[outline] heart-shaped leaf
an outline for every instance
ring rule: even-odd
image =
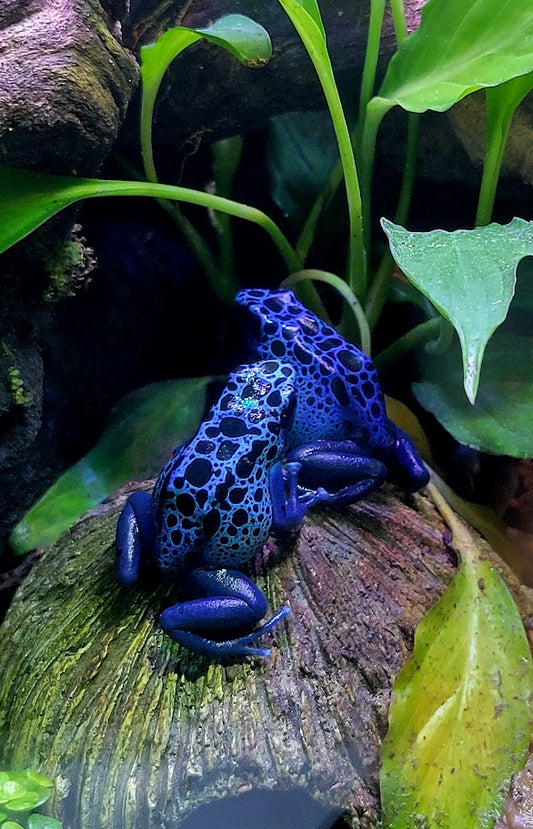
[[[418,232],[410,232],[384,219],[382,225],[388,237],[391,250],[396,262],[409,279],[455,327],[461,344],[463,364],[463,381],[466,394],[472,404],[476,398],[482,361],[487,343],[492,334],[506,317],[515,290],[517,265],[524,256],[533,253],[533,223],[516,218],[506,226],[493,224],[471,230]]]
[[[525,631],[516,607],[504,583],[484,552],[460,520],[452,515],[447,521],[453,532],[455,546],[461,557],[459,569],[444,595],[417,627],[413,655],[394,683],[389,730],[383,745],[381,783],[384,829],[411,829],[416,825],[445,829],[488,829],[494,825],[512,774],[520,769],[526,759],[531,729],[531,701],[533,685],[533,665]]]
[[[128,395],[119,405],[108,427],[95,447],[55,482],[15,527],[10,537],[10,545],[16,554],[22,554],[38,546],[51,544],[82,515],[129,481],[147,479],[157,474],[177,444],[184,443],[197,431],[205,406],[206,387],[210,377],[153,383]]]
[[[473,91],[485,87],[495,86],[508,80],[533,71],[533,17],[530,0],[429,0],[424,7],[419,28],[405,39],[391,61],[378,96],[380,102],[374,105],[389,108],[397,104],[412,112],[422,112],[428,110],[444,111]]]

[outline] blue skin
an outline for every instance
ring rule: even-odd
[[[163,628],[175,641],[194,651],[212,657],[269,656],[271,651],[251,645],[291,611],[285,606],[260,628],[253,630],[266,613],[268,603],[259,588],[239,570],[257,555],[271,534],[298,530],[307,507],[314,499],[297,492],[298,463],[280,464],[285,454],[296,401],[294,369],[276,359],[238,368],[230,377],[220,397],[192,440],[176,451],[159,476],[152,494],[138,491],[129,497],[117,523],[117,577],[124,587],[136,583],[144,566],[155,566],[165,576],[179,583],[192,599],[166,609],[159,618]]]
[[[244,290],[236,298],[254,332],[252,343],[255,358],[264,361],[237,369],[196,435],[189,443],[178,449],[157,480],[153,495],[139,491],[128,498],[117,527],[118,579],[125,587],[137,582],[144,561],[180,583],[193,599],[165,609],[160,618],[162,627],[177,643],[211,657],[268,656],[270,651],[251,645],[291,611],[285,606],[260,628],[253,630],[268,609],[265,597],[253,582],[240,572],[272,534],[299,530],[306,509],[320,503],[347,503],[362,498],[387,479],[412,492],[428,483],[428,474],[410,439],[388,419],[375,370],[369,358],[308,311],[296,299],[291,291]]]
[[[251,331],[250,340],[254,359],[280,359],[290,364],[296,372],[297,401],[287,460],[301,464],[298,474],[298,491],[301,497],[309,496],[309,505],[322,502],[337,504],[351,503],[367,495],[387,479],[409,493],[427,485],[429,474],[410,438],[388,418],[376,371],[369,357],[304,307],[290,290],[247,289],[237,294],[236,303],[244,311],[246,329]]]

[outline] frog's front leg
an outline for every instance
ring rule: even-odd
[[[301,526],[306,512],[309,505],[306,498],[302,498],[298,479],[301,463],[296,461],[286,463],[284,467],[281,462],[274,464],[269,473],[269,487],[272,510],[272,535],[280,535],[298,532]]]
[[[248,656],[269,657],[270,650],[250,646],[253,642],[273,628],[282,618],[290,613],[290,608],[283,607],[267,622],[257,629],[252,629],[266,613],[267,602],[261,590],[249,579],[238,571],[223,569],[216,570],[196,569],[188,574],[185,581],[187,592],[200,597],[168,608],[160,615],[160,624],[168,635],[177,642],[191,650],[209,657]],[[229,638],[221,638],[226,632]]]
[[[287,461],[300,463],[298,478],[300,501],[305,502],[307,507],[323,504],[340,505],[354,502],[361,499],[381,485],[387,474],[387,467],[380,461],[365,454],[365,448],[350,440],[319,440],[313,443],[301,445],[290,452]]]
[[[143,556],[153,551],[155,542],[156,530],[152,504],[152,497],[149,492],[139,491],[130,495],[120,515],[117,526],[116,537],[117,563],[117,578],[120,584],[126,587],[133,585],[137,581]]]

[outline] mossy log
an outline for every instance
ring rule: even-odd
[[[228,664],[214,663],[185,651],[162,633],[156,621],[160,610],[172,601],[173,588],[125,592],[115,583],[113,541],[118,507],[111,507],[81,522],[44,555],[18,592],[2,628],[0,708],[1,765],[38,767],[57,781],[52,809],[68,829],[178,827],[183,819],[202,804],[247,790],[301,790],[343,813],[351,827],[373,827],[377,819],[379,744],[385,730],[391,681],[408,656],[416,624],[441,593],[454,568],[453,555],[443,540],[443,524],[428,501],[420,496],[402,501],[389,489],[339,514],[324,513],[308,518],[292,550],[269,549],[267,567],[260,561],[258,580],[273,610],[288,602],[293,614],[271,634],[272,658]]]
[[[340,513],[325,512],[309,517],[291,551],[268,544],[256,565],[258,583],[266,591],[271,611],[289,603],[293,613],[263,641],[273,648],[271,659],[219,664],[188,652],[167,638],[156,623],[160,610],[174,601],[175,585],[124,592],[115,582],[113,541],[119,503],[106,506],[81,522],[44,555],[20,588],[0,632],[0,767],[34,766],[57,781],[51,810],[69,829],[159,829],[196,826],[239,826],[238,810],[249,798],[268,791],[283,796],[300,790],[343,817],[349,827],[374,828],[379,815],[379,747],[386,728],[391,682],[410,653],[415,626],[443,591],[456,567],[444,524],[430,502],[422,495],[400,499],[392,488],[385,489]],[[221,812],[221,798],[233,796],[231,824],[207,820],[196,824],[188,821],[212,803]],[[292,825],[319,826],[304,820]]]

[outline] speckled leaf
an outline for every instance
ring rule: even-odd
[[[533,71],[533,19],[531,0],[430,0],[423,8],[420,27],[406,39],[390,63],[379,94],[378,103],[389,107],[398,104],[409,111],[422,112],[428,109],[444,111],[470,93],[480,88],[495,86],[510,79]]]
[[[476,398],[483,356],[489,338],[506,317],[515,290],[517,265],[524,256],[533,253],[533,223],[515,217],[507,226],[492,224],[471,230],[418,232],[413,233],[384,219],[382,225],[388,237],[392,253],[397,263],[409,279],[454,326],[458,333],[462,352],[464,389],[471,404]]]
[[[533,669],[527,638],[516,607],[499,574],[477,547],[476,541],[456,516],[450,524],[461,560],[459,569],[446,592],[417,628],[413,655],[394,683],[389,731],[384,742],[381,781],[384,829],[412,829],[414,825],[449,829],[489,829],[498,815],[511,776],[525,762],[531,730],[531,698],[533,686]]]
[[[95,506],[120,487],[133,480],[144,480],[157,474],[176,446],[188,440],[198,428],[205,406],[206,387],[210,377],[152,383],[127,396],[119,405],[108,427],[95,447],[56,481],[15,527],[10,538],[10,544],[16,554],[22,554],[38,546],[51,544],[85,512]]]
[[[462,444],[491,453],[527,458],[533,457],[533,339],[531,332],[513,333],[506,322],[504,327],[494,335],[487,348],[476,405],[471,406],[462,392],[459,347],[452,347],[444,354],[435,356],[420,352],[419,363],[424,378],[413,385],[413,391],[417,399],[425,409],[433,413],[446,429]]]

